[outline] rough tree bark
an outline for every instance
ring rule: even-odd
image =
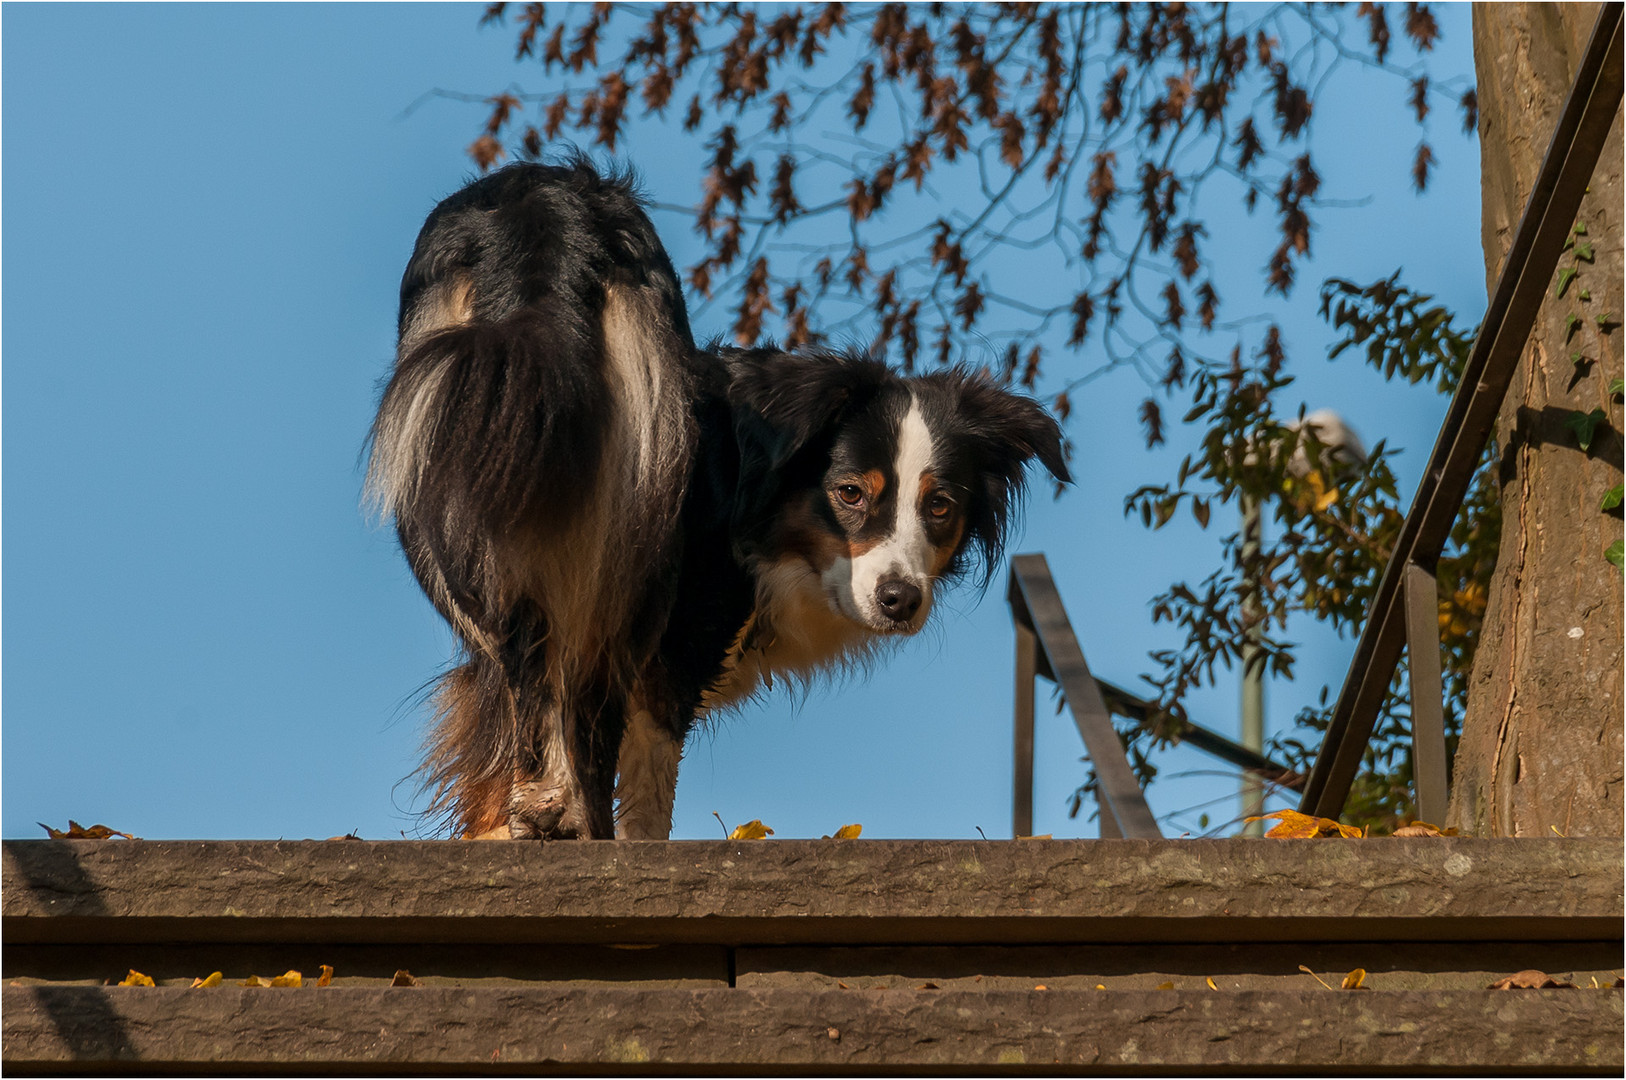
[[[1622,120],[1618,111],[1579,217],[1596,261],[1579,261],[1568,251],[1559,266],[1579,269],[1560,298],[1549,291],[1497,421],[1503,518],[1500,551],[1470,685],[1465,725],[1455,763],[1450,821],[1466,832],[1489,836],[1621,835],[1623,807],[1622,574],[1602,553],[1623,535],[1619,512],[1599,509],[1606,490],[1622,481],[1622,408],[1606,387],[1622,374]],[[1594,4],[1511,3],[1474,5],[1473,38],[1478,84],[1483,195],[1482,234],[1488,283],[1497,277],[1598,11]],[[1608,420],[1584,453],[1565,419],[1602,408]]]

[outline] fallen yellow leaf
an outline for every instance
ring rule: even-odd
[[[282,975],[274,978],[270,982],[271,987],[292,987],[297,988],[302,986],[302,973],[295,970],[289,970]]]
[[[420,981],[416,978],[406,969],[400,969],[394,975],[391,985],[394,987],[415,987],[420,985]]]
[[[1245,822],[1277,819],[1280,823],[1266,833],[1268,838],[1299,839],[1331,837],[1363,838],[1366,834],[1362,827],[1345,825],[1330,818],[1309,816],[1293,810],[1281,810],[1269,814],[1244,818]]]
[[[320,967],[321,973],[316,984],[319,987],[325,987],[330,985],[334,973],[334,969],[331,965],[322,964]]]
[[[241,986],[251,988],[268,988],[273,985],[273,981],[256,975],[251,975],[249,978],[240,983]]]
[[[1219,990],[1212,977],[1205,977],[1205,981],[1208,987],[1212,990]]]
[[[862,831],[862,825],[854,823],[843,826],[837,830],[833,835],[832,839],[854,839],[859,837]]]
[[[195,978],[191,988],[211,988],[220,986],[223,980],[223,976],[221,972],[217,971],[203,978]]]
[[[775,830],[764,825],[760,819],[754,819],[744,824],[738,826],[730,833],[728,840],[760,840],[772,835]]]
[[[1360,968],[1356,968],[1347,974],[1342,981],[1341,988],[1346,990],[1361,989],[1366,975],[1366,971]]]
[[[155,981],[148,976],[130,968],[128,976],[117,985],[122,986],[155,987]]]
[[[468,840],[508,840],[513,839],[509,824],[503,823],[490,829],[476,833],[472,832],[463,834],[459,839]]]
[[[1173,981],[1167,981],[1159,984],[1156,988],[1158,990],[1167,991],[1171,991],[1175,988]]]

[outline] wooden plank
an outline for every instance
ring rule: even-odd
[[[1589,940],[1621,937],[1622,849],[1618,838],[1434,838],[1312,841],[1178,840],[560,842],[5,841],[0,847],[0,911],[6,944],[153,942],[518,943],[903,943],[1121,941]]]
[[[293,1068],[339,1074],[387,1071],[398,1075],[467,1069],[563,1072],[608,1068],[618,1072],[812,1069],[833,1074],[912,1068],[1009,1072],[1052,1071],[1098,1074],[1161,1068],[1185,1071],[1338,1071],[1411,1075],[1424,1070],[1620,1073],[1622,1000],[1618,991],[1374,991],[1046,990],[1000,991],[733,989],[700,990],[344,988],[274,990],[7,986],[0,994],[5,1069],[10,1076],[68,1067],[75,1071]]]
[[[736,985],[746,988],[793,987],[824,989],[913,989],[928,981],[946,990],[1028,990],[1039,984],[1051,989],[1153,990],[1168,981],[1177,989],[1202,990],[1210,977],[1219,991],[1321,989],[1306,967],[1334,985],[1356,967],[1368,972],[1364,985],[1371,990],[1479,990],[1517,970],[1538,969],[1586,988],[1611,986],[1619,975],[1621,951],[1619,940],[1589,942],[1515,942],[1206,943],[1047,945],[1038,946],[772,947],[736,949]]]

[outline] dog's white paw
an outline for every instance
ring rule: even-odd
[[[591,836],[584,799],[573,788],[548,781],[531,781],[516,783],[510,800],[508,828],[512,839],[585,839]]]

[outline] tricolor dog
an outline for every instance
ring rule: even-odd
[[[401,283],[398,354],[372,430],[369,492],[393,521],[413,572],[462,645],[458,664],[440,679],[425,771],[436,805],[465,836],[666,838],[683,740],[702,715],[743,701],[776,679],[805,680],[923,627],[941,584],[997,562],[1030,459],[1068,480],[1058,426],[1033,400],[1007,392],[985,376],[955,369],[906,378],[866,356],[815,349],[697,347],[672,265],[626,176],[602,175],[582,159],[562,165],[514,164],[474,182],[436,206],[422,229]]]

